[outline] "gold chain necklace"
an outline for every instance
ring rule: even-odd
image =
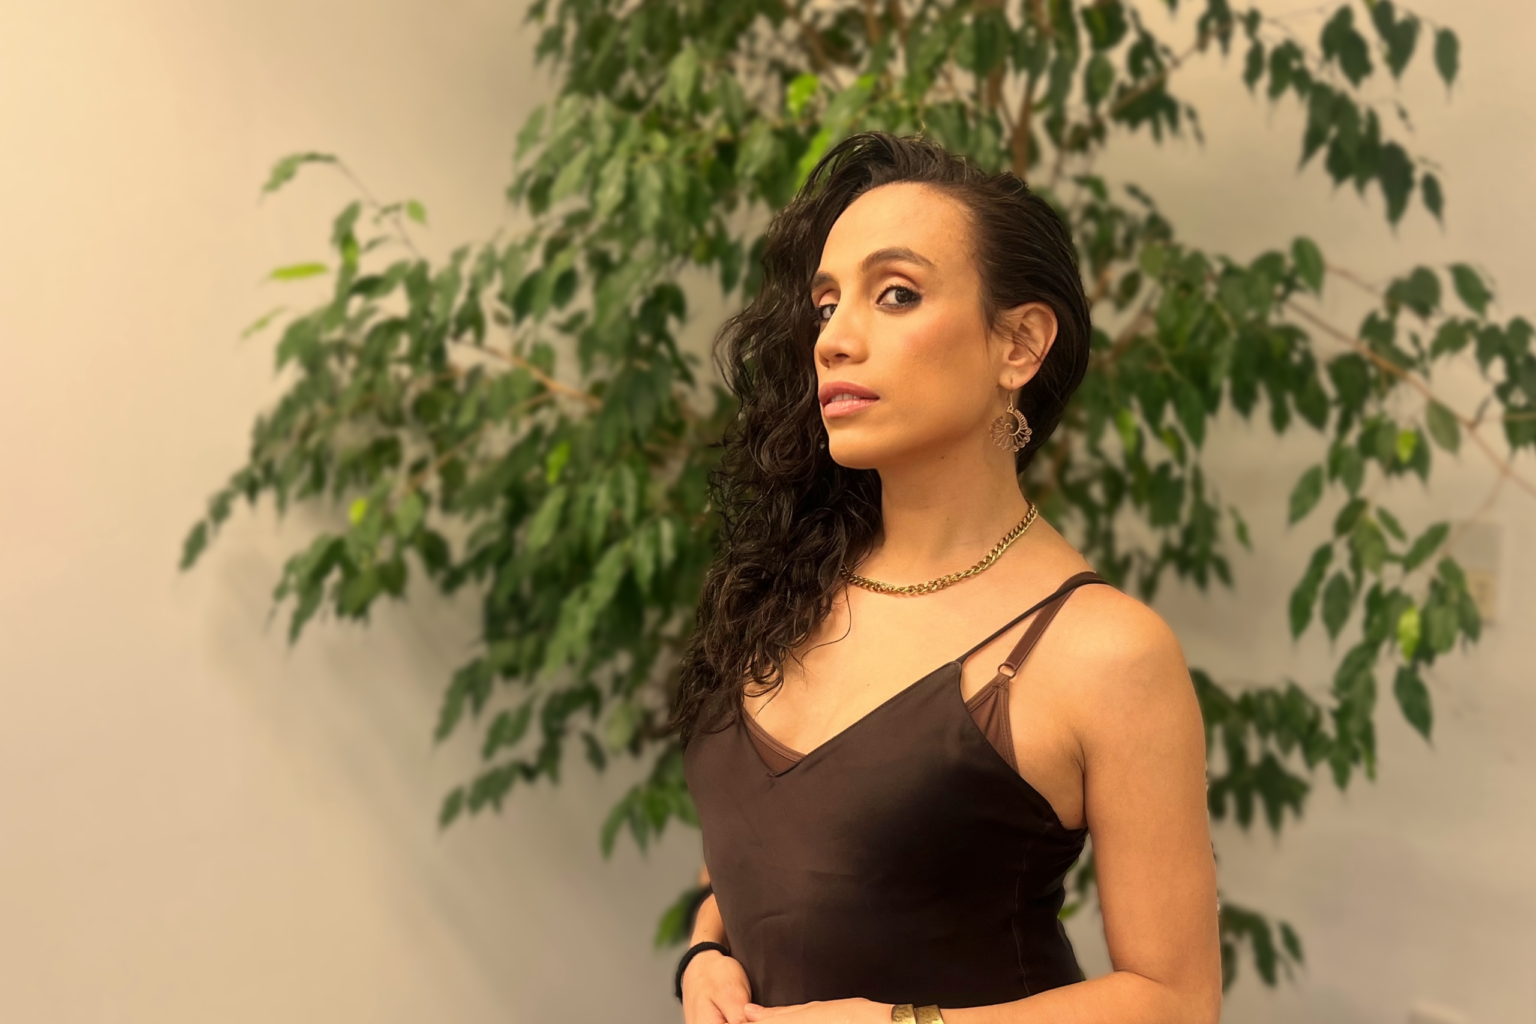
[[[1023,519],[1003,537],[1001,541],[975,565],[966,570],[953,573],[919,584],[897,586],[858,575],[845,566],[841,568],[840,575],[847,583],[880,593],[909,596],[932,593],[984,571],[992,565],[1010,545],[1026,532],[1037,517],[1037,506],[1029,501],[1029,507]]]

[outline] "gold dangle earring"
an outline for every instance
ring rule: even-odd
[[[1023,414],[1015,406],[1011,394],[1007,410],[991,423],[991,439],[998,447],[1011,452],[1017,452],[1029,445],[1032,435],[1032,430]]]

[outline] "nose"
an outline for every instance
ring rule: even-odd
[[[863,362],[868,356],[866,325],[855,315],[857,311],[840,303],[830,318],[822,328],[815,344],[815,357],[819,367],[828,368],[849,363]]]

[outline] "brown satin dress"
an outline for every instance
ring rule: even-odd
[[[721,730],[697,732],[684,753],[685,774],[701,820],[705,859],[732,953],[746,971],[755,1001],[770,1006],[853,997],[956,1008],[1009,1002],[1083,978],[1057,914],[1065,901],[1064,877],[1081,852],[1088,829],[1065,829],[1051,806],[1018,772],[1008,714],[1008,683],[1064,602],[1078,586],[1105,582],[1094,573],[1081,573],[957,659],[930,672],[804,756],[777,742],[744,711]],[[961,694],[961,666],[970,656],[1030,615],[1037,615],[991,681],[966,702]]]

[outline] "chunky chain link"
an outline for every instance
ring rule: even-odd
[[[1026,532],[1037,517],[1037,506],[1029,501],[1029,507],[1023,519],[985,556],[975,565],[968,569],[943,576],[923,583],[901,586],[897,586],[858,575],[845,566],[841,568],[840,575],[847,583],[880,593],[908,596],[921,595],[935,592],[986,570],[1007,550],[1009,546]]]

